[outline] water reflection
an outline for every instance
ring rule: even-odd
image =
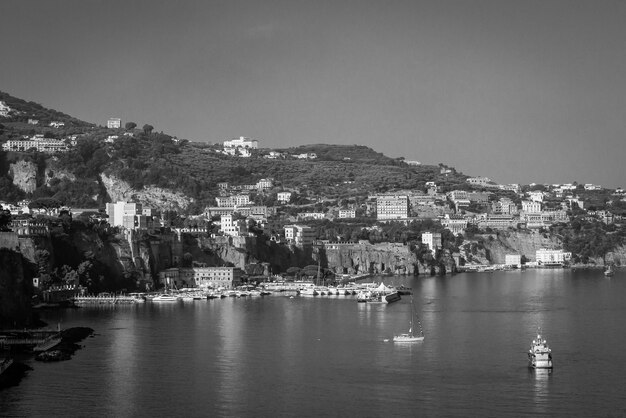
[[[529,373],[534,381],[533,394],[533,399],[536,413],[547,414],[550,397],[550,381],[552,373],[552,369],[535,369],[529,368]]]

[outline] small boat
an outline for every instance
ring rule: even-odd
[[[532,341],[530,349],[528,353],[529,367],[536,369],[552,369],[553,365],[552,360],[551,349],[548,347],[547,342],[541,335],[541,330],[539,327],[536,339]]]
[[[612,265],[610,265],[605,269],[604,274],[606,276],[613,276],[614,274],[614,270]]]
[[[424,335],[418,318],[417,322],[420,329],[419,334],[415,335],[413,332],[414,322],[414,317],[415,315],[413,307],[413,301],[411,297],[411,314],[409,324],[409,328],[407,333],[403,333],[393,336],[393,342],[398,343],[410,343],[422,341],[424,340]]]
[[[299,290],[299,295],[305,297],[309,297],[316,296],[319,294],[315,287],[304,287]]]
[[[173,295],[169,294],[161,294],[152,298],[152,302],[176,302],[182,299],[178,296]]]

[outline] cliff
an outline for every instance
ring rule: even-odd
[[[37,187],[37,177],[38,169],[36,164],[32,162],[21,160],[10,164],[9,173],[12,179],[14,185],[24,192],[31,193],[35,191]]]
[[[176,209],[185,210],[194,200],[182,193],[169,190],[154,186],[145,186],[139,190],[135,189],[126,182],[113,175],[108,175],[103,172],[100,176],[101,181],[107,192],[112,202],[121,201],[135,201],[146,205],[149,207],[162,210],[169,210]]]
[[[20,253],[6,248],[0,248],[0,328],[18,328],[27,327],[33,325],[34,319],[32,314],[31,301],[31,297],[33,293],[32,278],[32,269]]]
[[[376,274],[390,273],[394,274],[411,275],[416,275],[418,272],[418,261],[416,256],[410,249],[408,245],[390,243],[372,244],[363,242],[358,244],[342,244],[332,245],[331,243],[325,251],[327,266],[337,274],[361,274],[365,273]]]

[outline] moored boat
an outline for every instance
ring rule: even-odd
[[[421,324],[418,318],[417,323],[419,326],[419,334],[413,334],[415,312],[413,304],[413,298],[411,298],[411,305],[410,303],[411,314],[409,324],[409,328],[407,333],[403,333],[393,336],[393,342],[400,343],[410,343],[414,342],[423,341],[424,337]]]
[[[605,269],[604,274],[606,276],[613,276],[614,274],[614,270],[612,265],[610,265]]]
[[[176,302],[182,299],[178,296],[169,294],[161,294],[152,298],[152,302]]]
[[[541,329],[538,329],[537,337],[532,341],[530,349],[528,353],[529,367],[536,369],[552,369],[553,365],[552,360],[551,349],[548,347],[547,342],[541,335]]]

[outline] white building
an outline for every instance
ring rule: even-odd
[[[442,246],[442,237],[440,233],[423,232],[421,238],[422,243],[428,246],[429,250],[435,253],[438,248],[439,250]]]
[[[382,196],[377,196],[376,200],[377,220],[384,220],[407,219],[409,212],[409,199],[407,195],[386,195]]]
[[[49,126],[56,128],[59,128],[64,126],[65,125],[64,122],[57,121],[53,121],[49,123]]]
[[[238,195],[224,196],[220,196],[216,197],[217,207],[225,207],[244,206],[250,204],[250,196],[246,194],[240,194]]]
[[[282,203],[287,203],[291,200],[292,194],[292,192],[278,192],[277,195],[277,200]]]
[[[480,186],[484,186],[492,182],[491,178],[485,177],[472,177],[465,180],[470,184]]]
[[[541,202],[524,200],[523,202],[522,200],[522,211],[529,214],[534,214],[541,213]]]
[[[297,245],[303,246],[312,244],[315,238],[315,231],[311,227],[303,225],[286,225],[284,228],[285,237],[287,241],[291,241]]]
[[[121,128],[121,119],[119,118],[109,118],[107,122],[107,128],[112,129],[116,129]]]
[[[220,230],[224,235],[233,236],[240,236],[244,235],[247,231],[243,220],[237,220],[233,219],[233,215],[222,215],[220,219]]]
[[[540,191],[531,191],[527,193],[529,198],[531,201],[540,202],[540,203],[543,202],[544,197],[544,193]]]
[[[301,219],[310,219],[321,220],[325,218],[325,214],[321,212],[304,212],[298,214],[298,218]]]
[[[245,148],[258,149],[258,141],[245,137],[240,137],[238,138],[224,141],[223,144],[224,148]]]
[[[536,260],[539,264],[544,265],[561,265],[571,259],[571,252],[565,252],[561,250],[542,249],[536,250]]]
[[[117,226],[132,229],[135,227],[136,219],[137,216],[143,216],[142,205],[141,203],[130,203],[122,201],[119,201],[115,203],[106,203],[106,214],[109,216],[108,221],[111,226]],[[140,224],[141,220],[139,220]]]
[[[460,215],[455,215],[445,214],[443,218],[440,221],[443,227],[451,231],[455,235],[463,234],[467,228],[468,220],[464,217]]]
[[[59,152],[65,152],[69,151],[69,147],[64,141],[51,138],[45,138],[37,136],[32,139],[13,140],[9,140],[1,146],[4,151],[27,151],[34,148],[37,152],[41,152],[51,154]]]
[[[357,217],[356,216],[356,211],[352,209],[343,209],[339,210],[339,215],[338,215],[340,219],[353,218]]]
[[[0,117],[9,117],[10,112],[13,110],[13,109],[8,106],[4,101],[0,101]]]
[[[517,254],[506,254],[505,257],[505,265],[510,266],[514,266],[518,268],[521,268],[521,255]]]
[[[273,183],[272,179],[261,179],[256,183],[256,187],[257,189],[262,191],[263,190],[271,189],[273,187]]]
[[[294,155],[295,158],[300,159],[316,159],[317,157],[316,153],[304,153],[300,154]]]

